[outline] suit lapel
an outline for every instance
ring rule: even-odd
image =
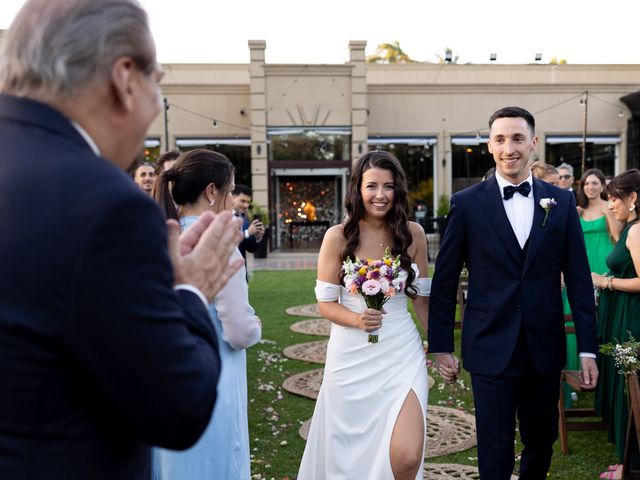
[[[545,211],[540,205],[540,199],[548,197],[546,184],[534,177],[533,182],[534,210],[532,227],[529,237],[529,242],[523,272],[525,275],[540,249],[545,236],[553,220],[553,212],[550,212],[546,225],[542,228],[542,223],[544,219]]]
[[[480,202],[482,203],[483,211],[494,228],[506,249],[513,257],[516,261],[520,262],[520,246],[506,214],[504,207],[503,202],[495,177],[493,177],[484,183]]]

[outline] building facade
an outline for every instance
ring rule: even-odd
[[[524,106],[536,116],[539,144],[537,157],[555,165],[564,162],[572,164],[579,179],[582,168],[582,145],[585,141],[585,168],[597,167],[610,176],[637,165],[636,145],[629,145],[629,125],[634,125],[634,114],[620,98],[635,94],[640,84],[640,65],[470,64],[366,64],[365,41],[349,42],[348,61],[341,65],[265,64],[265,41],[249,41],[250,65],[219,65],[167,64],[162,89],[168,103],[167,116],[156,119],[149,132],[147,154],[167,148],[211,148],[226,154],[236,166],[236,182],[251,185],[256,202],[269,209],[272,227],[272,248],[292,248],[317,244],[326,226],[341,221],[342,202],[352,162],[369,149],[384,149],[393,152],[401,161],[408,175],[412,206],[434,217],[440,203],[442,209],[451,194],[478,181],[494,163],[486,147],[488,117],[494,110],[507,105]]]
[[[266,41],[250,40],[250,64],[164,64],[166,74],[161,87],[168,108],[151,125],[144,154],[151,160],[165,149],[211,148],[227,155],[236,167],[236,182],[251,185],[256,203],[269,209],[272,248],[292,248],[317,245],[327,225],[338,223],[342,215],[342,201],[352,163],[369,149],[387,149],[399,158],[408,175],[411,208],[428,217],[436,216],[439,205],[444,210],[451,194],[475,183],[494,162],[486,147],[488,117],[497,109],[509,105],[522,106],[535,114],[539,142],[536,157],[554,165],[565,162],[574,166],[576,179],[581,177],[584,145],[584,168],[598,167],[608,176],[640,165],[640,65],[502,64],[366,64],[365,41],[350,41],[344,64],[269,64],[265,62]]]

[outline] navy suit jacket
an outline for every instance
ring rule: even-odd
[[[466,264],[469,274],[468,294],[462,331],[462,355],[465,368],[471,372],[484,375],[498,375],[506,368],[513,354],[522,327],[536,370],[545,375],[559,373],[566,363],[566,346],[563,308],[561,296],[561,274],[563,272],[576,329],[578,352],[597,352],[594,294],[584,242],[573,194],[533,178],[534,216],[524,263],[521,257],[522,251],[505,212],[496,179],[493,177],[452,196],[447,226],[435,266],[430,303],[429,328],[429,346],[432,353],[453,351],[453,334],[457,287],[462,264]],[[554,198],[558,205],[551,208],[546,224],[542,227],[545,211],[539,204],[541,198]]]
[[[193,292],[173,290],[172,266],[167,253],[165,223],[157,206],[120,169],[96,155],[68,119],[52,108],[35,101],[0,95],[0,304],[0,479],[150,479],[150,444],[179,449],[193,445],[207,425],[215,402],[220,363],[213,328],[205,305]]]
[[[259,241],[258,243],[254,235],[250,235],[241,241],[238,247],[244,259],[246,259],[246,252],[255,253],[258,247]],[[242,227],[243,235],[247,235],[245,233],[249,228],[251,223],[246,215],[242,215],[243,222]]]

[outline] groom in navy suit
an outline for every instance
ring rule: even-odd
[[[496,164],[495,176],[452,196],[447,228],[436,263],[430,299],[429,340],[430,352],[435,354],[436,367],[447,382],[455,381],[459,372],[458,360],[453,356],[453,334],[457,284],[464,263],[469,271],[468,295],[462,332],[462,355],[464,366],[471,374],[476,415],[479,469],[481,480],[509,480],[514,468],[514,445],[516,416],[523,445],[520,469],[520,480],[543,480],[547,475],[557,434],[560,371],[566,363],[566,347],[561,289],[561,273],[565,280],[575,326],[582,367],[582,383],[594,387],[597,381],[595,308],[591,278],[574,197],[571,193],[531,177],[529,159],[537,144],[534,117],[520,107],[506,107],[494,113],[489,120],[490,134],[488,145]]]

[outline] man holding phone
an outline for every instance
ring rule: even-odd
[[[234,215],[244,218],[242,228],[244,236],[238,247],[244,259],[246,260],[246,252],[254,253],[258,249],[258,244],[262,241],[265,231],[264,226],[258,217],[250,221],[247,216],[247,211],[250,205],[252,197],[252,190],[246,185],[237,184],[232,194]]]

